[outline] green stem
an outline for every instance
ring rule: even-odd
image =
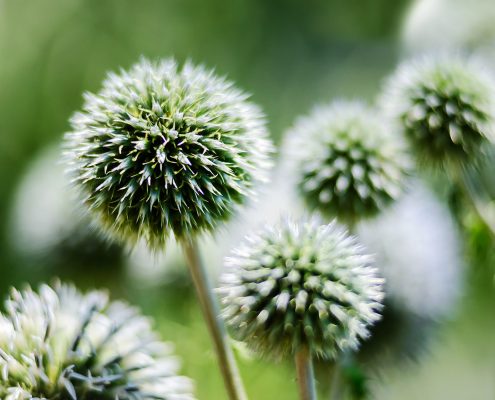
[[[308,348],[305,346],[295,354],[295,361],[300,400],[316,400],[315,380],[312,362],[312,358]]]
[[[211,285],[209,277],[201,260],[198,248],[197,242],[192,239],[182,241],[182,246],[185,254],[192,278],[203,314],[206,323],[213,342],[219,365],[227,392],[230,400],[248,400],[233,353],[229,343],[229,337],[227,333],[222,319],[221,319],[218,302]]]
[[[340,363],[336,362],[333,372],[331,382],[330,394],[329,399],[332,400],[341,400],[343,397],[344,388],[343,385],[343,376],[342,367]]]
[[[464,193],[464,194],[470,202],[474,211],[490,230],[493,236],[495,236],[495,208],[489,201],[489,197],[486,193],[484,197],[482,194],[483,190],[481,186],[476,184],[467,173],[461,172],[458,177],[457,181]]]

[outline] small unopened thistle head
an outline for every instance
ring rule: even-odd
[[[444,165],[448,167],[472,161],[476,158],[484,143],[495,140],[495,83],[482,66],[470,59],[465,59],[460,56],[444,56],[434,58],[423,58],[407,62],[401,65],[388,81],[381,100],[386,113],[403,132],[421,163],[432,166]]]
[[[5,312],[0,315],[0,398],[7,400],[50,399],[85,400],[110,399],[133,400],[157,399],[170,400],[190,400],[195,397],[191,394],[192,384],[188,378],[177,376],[178,361],[171,353],[170,345],[160,342],[150,328],[150,321],[135,310],[122,302],[109,302],[105,294],[98,291],[81,294],[73,286],[57,285],[54,289],[43,284],[37,293],[29,289],[22,291],[13,290],[5,305]]]
[[[309,115],[299,118],[288,133],[288,142],[286,148],[286,156],[296,177],[297,185],[304,201],[311,209],[316,210],[328,217],[337,217],[346,222],[354,222],[358,219],[376,214],[400,195],[404,185],[404,178],[408,162],[401,142],[391,135],[387,127],[375,111],[358,102],[336,102],[329,105],[316,107]]]
[[[132,241],[143,236],[152,247],[161,246],[170,232],[180,239],[212,228],[232,215],[236,206],[252,193],[253,185],[264,178],[269,162],[268,157],[271,151],[263,114],[259,108],[247,100],[247,95],[208,69],[188,63],[180,67],[172,58],[153,63],[143,59],[128,71],[109,75],[98,94],[86,94],[83,110],[72,117],[72,131],[66,135],[67,154],[75,182],[82,191],[86,204],[96,213],[105,229],[111,234]]]
[[[270,227],[247,238],[244,244],[233,252],[232,257],[226,260],[226,270],[221,278],[220,292],[223,293],[224,317],[238,339],[245,341],[254,351],[277,358],[293,354],[306,345],[312,354],[327,359],[334,358],[339,351],[357,348],[361,339],[367,337],[369,326],[379,319],[382,297],[382,279],[377,276],[376,270],[371,264],[371,258],[364,253],[360,245],[336,224],[320,225],[316,219],[296,221],[288,220],[278,226]]]

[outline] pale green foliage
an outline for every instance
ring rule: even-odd
[[[403,190],[408,161],[401,141],[393,135],[375,111],[358,102],[336,102],[331,104],[316,107],[309,115],[299,118],[289,131],[285,155],[296,180],[299,192],[306,205],[328,217],[337,217],[343,221],[353,223],[362,218],[375,215],[391,202],[400,196]]]
[[[0,398],[7,400],[157,400],[193,400],[191,384],[188,378],[177,376],[178,361],[171,353],[171,345],[160,342],[150,328],[150,321],[123,302],[109,302],[105,293],[97,291],[81,294],[73,286],[57,285],[54,289],[42,284],[38,293],[28,289],[21,291],[13,290],[5,305],[5,312],[0,315]]]
[[[361,246],[341,228],[334,223],[322,226],[316,219],[296,221],[289,220],[247,237],[242,246],[233,251],[233,255],[226,262],[226,271],[222,274],[220,291],[223,295],[224,317],[237,338],[246,342],[252,349],[265,355],[277,358],[293,354],[306,345],[314,355],[324,358],[333,358],[341,351],[358,348],[360,339],[367,338],[369,326],[379,319],[382,297],[382,279],[377,276],[377,271],[371,264],[371,257],[363,253]]]
[[[257,181],[264,180],[272,148],[267,136],[263,114],[257,106],[246,100],[248,96],[235,88],[231,83],[214,75],[212,71],[187,63],[180,67],[172,58],[153,63],[143,59],[129,70],[109,75],[98,94],[86,94],[83,109],[72,118],[72,131],[66,135],[67,156],[76,185],[80,188],[86,203],[97,216],[100,222],[110,234],[134,242],[142,236],[152,247],[161,247],[171,232],[179,239],[204,231],[210,231],[233,214],[236,205],[243,203]]]

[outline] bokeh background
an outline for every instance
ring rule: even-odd
[[[383,80],[403,57],[424,51],[435,52],[445,48],[461,48],[480,53],[495,68],[495,3],[491,0],[270,0],[8,0],[0,0],[0,294],[3,299],[11,285],[36,284],[57,276],[83,287],[108,287],[114,297],[124,298],[137,305],[154,318],[163,338],[176,342],[176,350],[183,360],[183,372],[196,380],[198,399],[225,399],[214,357],[180,254],[174,253],[164,260],[122,250],[117,245],[102,244],[91,229],[83,239],[47,245],[30,250],[33,241],[46,239],[53,220],[43,206],[57,210],[60,190],[56,183],[64,168],[57,163],[57,143],[69,127],[68,119],[81,105],[83,92],[97,90],[107,71],[130,66],[142,55],[152,58],[174,56],[181,61],[188,59],[205,64],[249,91],[266,112],[273,139],[278,143],[296,115],[307,112],[314,103],[339,98],[363,98],[371,101],[377,95]],[[376,399],[495,399],[495,253],[493,241],[485,227],[472,214],[466,213],[461,217],[462,247],[466,268],[465,289],[456,314],[442,326],[438,339],[420,362],[381,372],[370,385]],[[241,366],[250,397],[257,400],[297,399],[292,366],[242,358]],[[63,214],[56,223],[70,222],[71,214]],[[161,264],[167,264],[168,271],[156,273]],[[211,248],[215,243],[209,240],[204,247]]]

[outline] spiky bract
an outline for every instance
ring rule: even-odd
[[[193,399],[191,384],[188,378],[177,376],[178,361],[171,353],[170,345],[160,342],[150,328],[150,321],[135,310],[122,302],[109,302],[105,293],[97,291],[81,294],[72,286],[58,284],[54,289],[43,284],[37,293],[29,289],[22,291],[13,290],[5,305],[5,312],[0,315],[0,398],[7,400],[185,400]]]
[[[257,106],[246,100],[248,96],[227,81],[214,75],[212,71],[187,63],[180,67],[172,58],[153,63],[143,59],[129,70],[108,76],[98,94],[86,94],[82,112],[76,113],[72,119],[72,131],[66,135],[67,153],[75,181],[82,191],[85,201],[98,216],[104,227],[112,234],[131,241],[143,236],[152,247],[161,247],[169,232],[180,238],[213,229],[219,222],[229,219],[237,205],[252,193],[253,184],[265,177],[271,145],[268,139],[263,114]]]
[[[359,340],[368,336],[368,326],[378,320],[382,297],[382,279],[377,276],[376,270],[371,264],[371,258],[363,253],[361,246],[335,223],[321,226],[316,218],[308,221],[287,221],[247,237],[245,243],[226,260],[226,270],[221,278],[220,292],[223,293],[224,317],[238,339],[243,340],[255,351],[268,356],[279,358],[296,352],[303,346],[307,346],[312,354],[324,358],[334,358],[339,351],[358,347]]]
[[[431,166],[445,166],[450,167],[475,160],[482,144],[488,141],[495,141],[495,82],[478,62],[458,56],[445,56],[430,58],[425,57],[403,63],[387,82],[382,98],[383,107],[388,115],[403,132],[421,163]]]
[[[328,105],[316,107],[309,115],[299,118],[288,133],[287,156],[295,174],[299,191],[307,205],[328,217],[337,217],[346,222],[353,222],[364,217],[373,216],[399,196],[403,190],[404,180],[408,162],[401,141],[391,135],[387,127],[377,115],[375,111],[358,102],[336,102]]]

